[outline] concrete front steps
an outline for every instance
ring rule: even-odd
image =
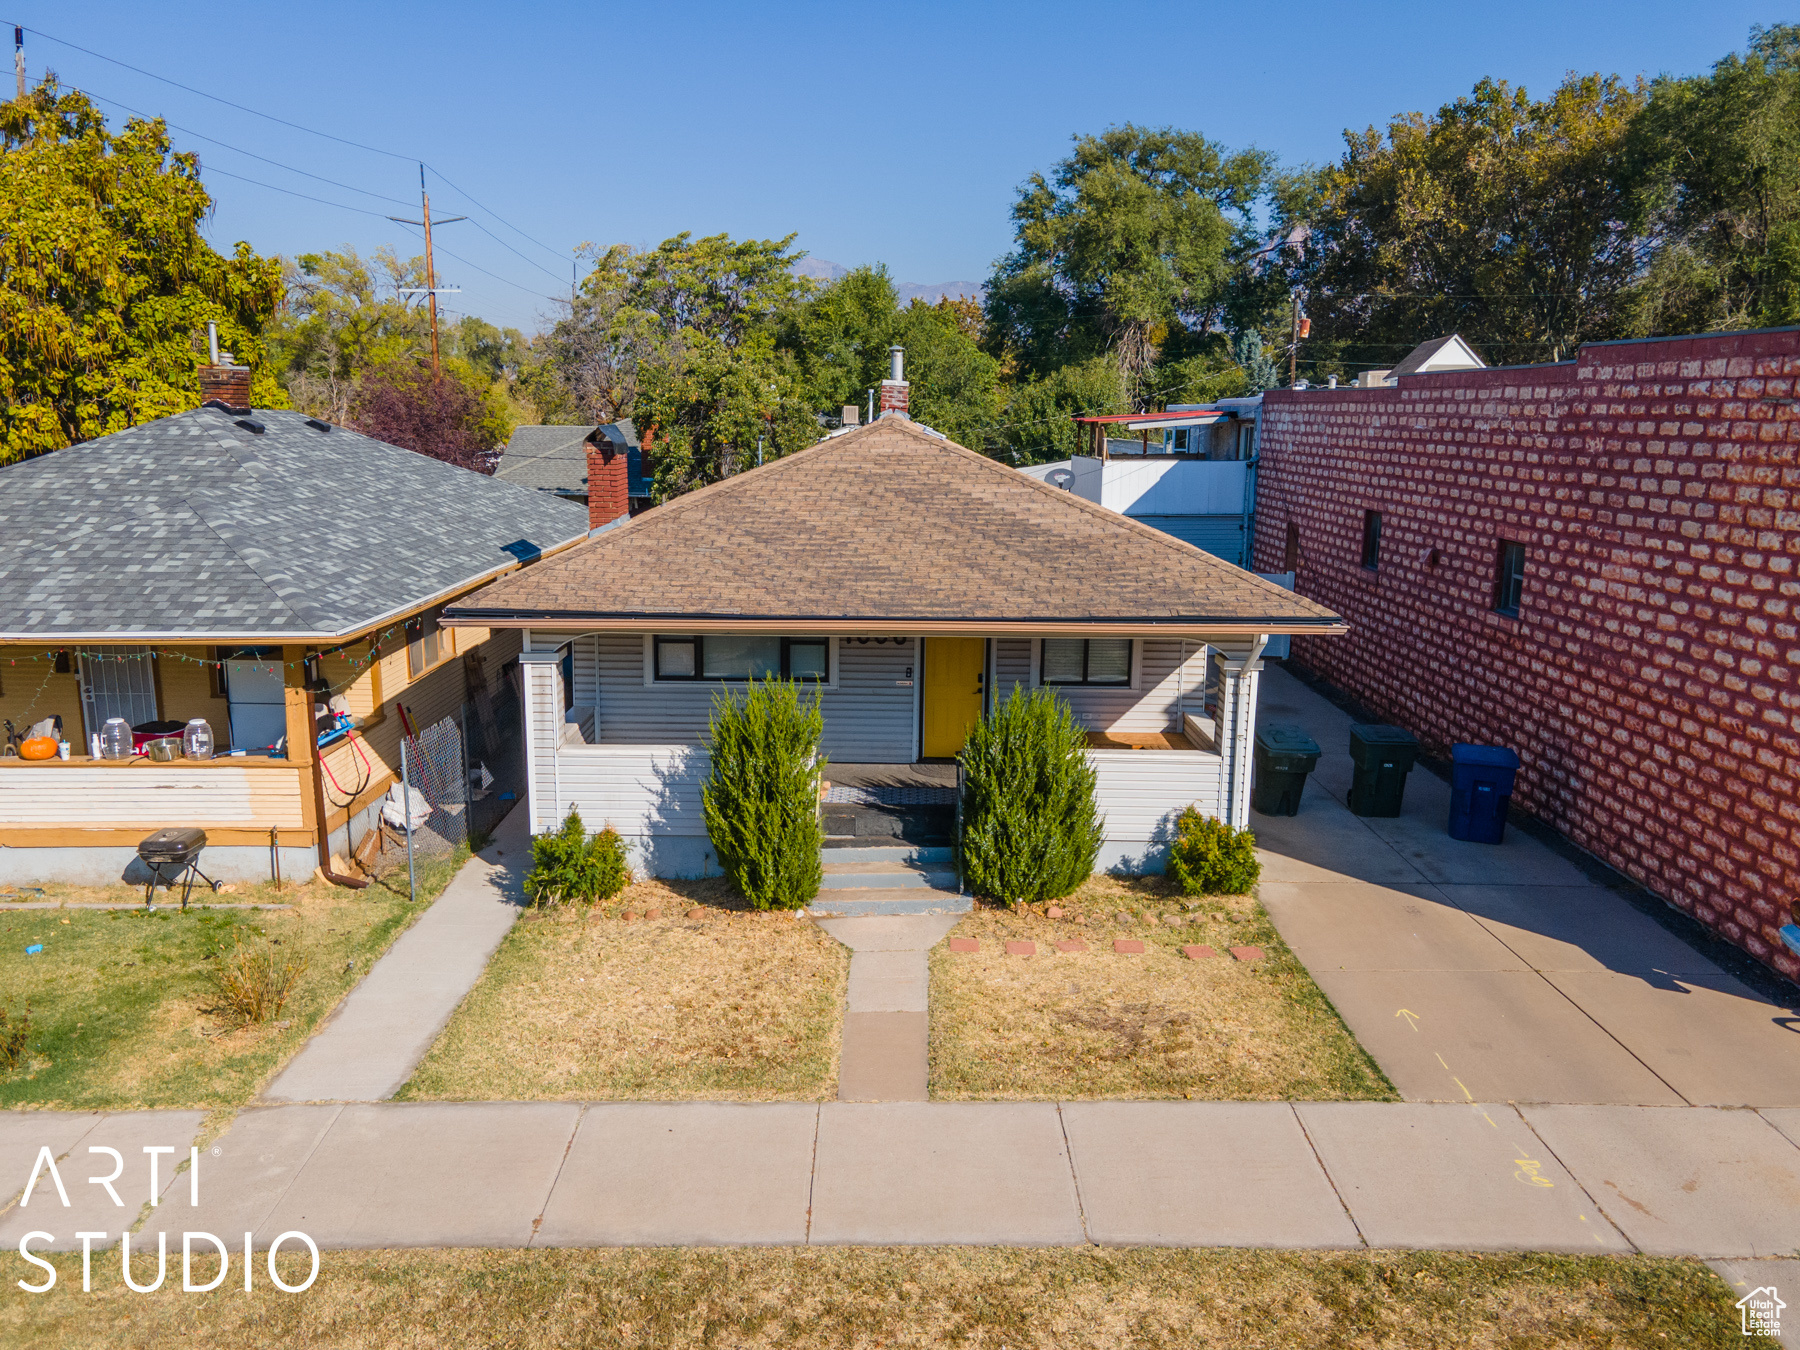
[[[811,908],[815,914],[845,915],[963,913],[972,909],[972,900],[959,892],[953,852],[949,846],[901,844],[885,846],[829,845],[821,851],[824,873],[821,889]]]

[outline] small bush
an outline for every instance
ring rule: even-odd
[[[30,1029],[30,1011],[28,1003],[23,1013],[15,1017],[9,1008],[0,1009],[0,1073],[10,1072],[20,1067],[26,1062]]]
[[[819,782],[825,761],[818,753],[823,723],[818,697],[803,698],[799,683],[770,677],[738,693],[715,694],[710,724],[711,771],[703,787],[704,819],[722,870],[753,907],[760,910],[801,908],[816,897],[822,882]]]
[[[1167,871],[1184,893],[1190,895],[1235,895],[1247,893],[1257,882],[1262,865],[1255,855],[1255,837],[1249,829],[1236,829],[1189,806],[1178,818]]]
[[[1012,903],[1056,899],[1072,893],[1090,875],[1103,840],[1103,823],[1095,799],[1096,772],[1086,755],[1087,738],[1067,704],[1049,689],[1015,690],[1000,706],[973,727],[960,758],[964,769],[962,851],[964,876],[976,894]]]
[[[264,1022],[277,1016],[309,964],[302,958],[277,954],[268,939],[246,944],[240,935],[232,947],[220,951],[210,972],[215,1002],[200,1011],[218,1017],[230,1029]]]
[[[590,838],[577,811],[572,808],[557,831],[533,839],[532,867],[524,879],[524,887],[537,906],[576,901],[591,904],[611,898],[624,889],[631,879],[622,837],[609,825]]]

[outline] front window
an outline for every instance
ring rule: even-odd
[[[435,610],[415,617],[405,624],[408,653],[408,678],[418,678],[442,660],[444,655],[444,645]]]
[[[750,681],[772,676],[829,683],[829,639],[749,635],[706,635],[702,636],[658,636],[654,643],[654,678],[659,681]]]
[[[1098,639],[1044,639],[1042,646],[1040,682],[1045,685],[1086,685],[1123,686],[1129,684],[1131,675],[1131,640],[1127,638],[1102,638]]]

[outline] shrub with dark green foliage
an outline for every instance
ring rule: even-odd
[[[1189,806],[1177,819],[1176,836],[1171,848],[1167,871],[1186,895],[1235,895],[1247,893],[1260,877],[1261,865],[1255,854],[1255,837],[1249,829],[1236,829]]]
[[[770,677],[738,693],[715,694],[710,724],[711,771],[702,788],[704,817],[709,836],[725,874],[756,909],[798,909],[816,898],[822,881],[819,785],[825,759],[817,753],[824,725],[818,696],[804,697],[799,683]]]
[[[526,891],[538,906],[576,901],[591,904],[611,898],[624,889],[631,879],[622,837],[609,825],[590,838],[577,811],[572,808],[557,831],[536,837],[533,842],[533,865],[523,881]]]
[[[964,879],[976,894],[1012,903],[1057,899],[1073,892],[1091,873],[1103,839],[1103,822],[1095,800],[1096,773],[1086,754],[1087,738],[1067,704],[1049,689],[1015,690],[1005,701],[973,727],[960,757],[964,771],[962,847]]]

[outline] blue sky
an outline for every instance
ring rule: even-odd
[[[1009,244],[1009,207],[1019,181],[1063,155],[1071,135],[1127,121],[1195,129],[1232,147],[1257,144],[1291,163],[1333,158],[1343,130],[1449,102],[1488,74],[1546,92],[1567,72],[1697,73],[1781,14],[1733,0],[1483,4],[968,4],[510,4],[140,4],[13,0],[0,17],[257,110],[399,155],[374,154],[234,110],[27,32],[30,77],[49,67],[123,119],[121,104],[168,117],[180,148],[198,151],[218,207],[208,233],[221,248],[243,238],[264,254],[350,245],[420,251],[416,237],[381,216],[416,214],[419,157],[444,177],[431,179],[434,215],[470,214],[492,234],[458,223],[439,232],[441,281],[464,287],[457,308],[531,330],[567,289],[571,251],[580,242],[650,244],[681,230],[765,237],[797,231],[802,248],[843,265],[884,260],[901,282],[979,281]],[[250,184],[245,178],[364,209],[363,215]],[[293,168],[398,200],[385,201],[295,174]]]

